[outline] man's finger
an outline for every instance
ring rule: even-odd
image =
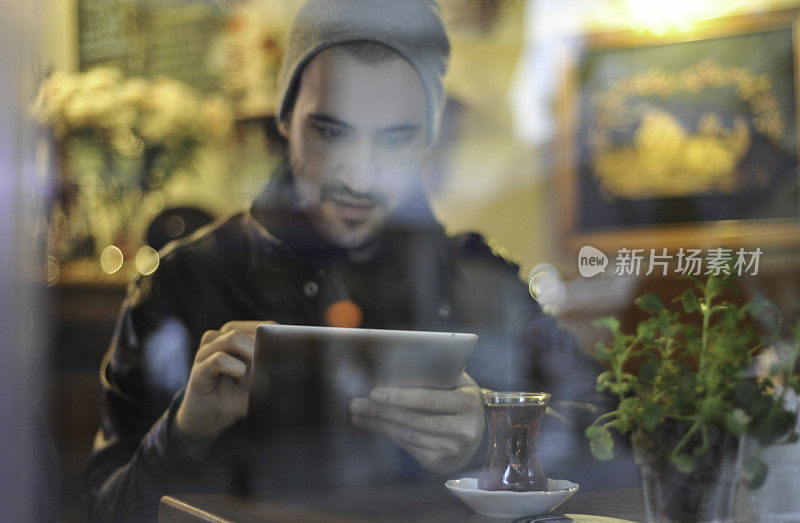
[[[370,391],[369,398],[374,402],[412,409],[424,412],[443,414],[456,414],[479,409],[480,401],[477,388],[463,388],[455,390],[444,390],[420,388],[396,387],[379,387]]]
[[[200,342],[200,346],[208,344],[212,342],[219,337],[222,333],[218,330],[209,330],[204,332],[201,338]]]
[[[231,331],[219,336],[210,343],[201,346],[198,351],[194,359],[198,363],[202,362],[217,352],[222,352],[227,353],[249,364],[252,361],[255,348],[253,340],[247,334],[237,331]]]
[[[198,369],[202,378],[209,380],[213,379],[219,376],[227,376],[239,380],[246,376],[247,372],[247,365],[239,359],[225,352],[220,351],[212,355],[199,364]]]
[[[235,330],[247,333],[247,334],[255,338],[257,327],[265,324],[277,324],[272,321],[229,321],[221,327],[220,332],[225,333]]]

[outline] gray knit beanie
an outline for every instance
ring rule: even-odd
[[[431,144],[437,137],[444,104],[442,78],[446,70],[450,47],[439,12],[438,6],[434,0],[308,0],[299,11],[290,29],[286,53],[280,76],[279,121],[284,120],[288,115],[301,73],[305,65],[322,50],[341,43],[364,40],[382,43],[398,52],[419,72],[427,98],[428,118],[427,141]]]

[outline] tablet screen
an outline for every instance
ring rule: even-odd
[[[393,386],[453,389],[478,341],[475,334],[276,325],[263,325],[258,328],[250,392],[250,420],[256,427],[312,424],[326,417],[330,411],[337,412],[353,397],[366,396],[371,388],[378,386]]]

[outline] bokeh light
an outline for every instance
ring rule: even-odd
[[[147,275],[153,273],[158,267],[160,259],[156,250],[149,246],[145,245],[138,250],[135,256],[134,263],[137,271],[143,275]]]
[[[46,267],[46,271],[47,285],[50,286],[54,285],[58,280],[60,276],[60,265],[58,261],[55,257],[51,255],[48,259]]]
[[[529,273],[529,292],[533,299],[537,301],[545,312],[552,313],[557,313],[560,308],[563,304],[565,299],[565,287],[558,271],[553,265],[546,263],[542,263],[535,266]]]
[[[186,226],[185,220],[181,216],[173,215],[168,217],[164,225],[165,231],[169,237],[173,238],[177,238],[185,232]]]
[[[160,213],[164,209],[165,205],[165,199],[163,195],[160,191],[154,191],[146,196],[145,204],[150,212],[154,215]]]
[[[333,327],[354,328],[360,327],[363,320],[363,314],[359,306],[349,300],[340,300],[333,303],[326,309],[325,314],[326,325]]]
[[[118,271],[123,266],[124,258],[122,251],[117,247],[113,245],[107,245],[102,251],[100,257],[100,266],[103,271],[108,274],[112,274]]]

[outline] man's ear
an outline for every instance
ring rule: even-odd
[[[289,129],[290,121],[288,117],[278,121],[277,126],[278,132],[283,138],[288,139],[289,137]]]

